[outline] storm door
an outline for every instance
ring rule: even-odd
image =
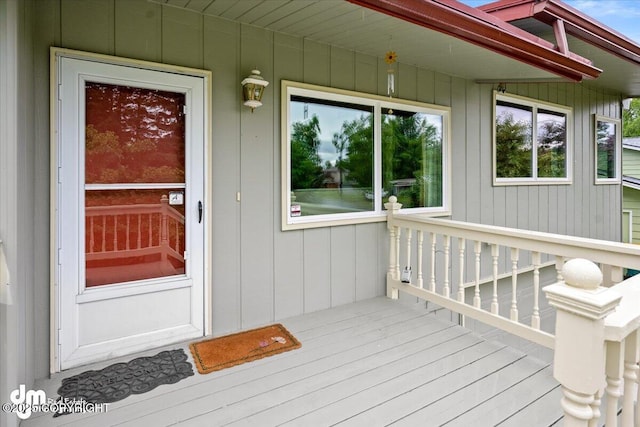
[[[204,78],[58,56],[57,151],[58,182],[56,192],[57,292],[58,356],[61,369],[203,335],[204,229]]]

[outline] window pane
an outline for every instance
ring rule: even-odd
[[[90,184],[154,182],[177,183],[184,183],[185,121],[182,109],[185,103],[185,94],[101,83],[86,82],[86,132],[85,183]]]
[[[597,178],[607,179],[608,178],[616,178],[615,164],[616,154],[616,127],[615,123],[600,120],[596,120],[597,126],[596,132],[597,138]]]
[[[566,135],[566,114],[538,109],[537,118],[537,155],[538,177],[549,178],[563,178],[567,176],[566,167],[566,150],[567,146]]]
[[[503,101],[497,101],[496,106],[496,174],[498,178],[525,178],[532,177],[532,127],[533,119],[532,108]]]
[[[183,257],[185,247],[184,204],[168,200],[172,194],[184,198],[184,190],[167,190],[102,190],[85,192],[85,247],[86,283],[87,287],[184,274],[186,261]]]
[[[374,210],[373,197],[373,107],[334,101],[327,101],[293,95],[290,104],[290,142],[291,216],[303,216],[368,211]]]
[[[442,168],[443,160],[442,148],[443,144],[443,116],[416,112],[384,109],[382,113],[382,177],[383,187],[382,196],[385,201],[388,195],[395,195],[404,208],[425,207],[438,207],[443,205],[443,172]]]

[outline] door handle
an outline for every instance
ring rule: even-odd
[[[198,201],[198,223],[200,223],[202,222],[203,210],[203,206],[202,201]]]

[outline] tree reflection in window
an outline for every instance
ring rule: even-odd
[[[291,188],[295,202],[300,207],[300,216],[366,211],[373,210],[373,200],[371,194],[373,178],[373,108],[369,106],[297,96],[292,96],[290,106],[291,114],[290,171]]]
[[[617,155],[616,151],[617,147],[617,126],[615,121],[600,118],[596,118],[596,153],[597,179],[617,179],[616,163]]]
[[[383,111],[382,130],[382,169],[384,194],[395,195],[405,208],[442,206],[443,200],[443,189],[442,116],[395,109]]]
[[[495,164],[495,177],[503,182],[534,181],[555,180],[568,181],[569,177],[567,157],[569,140],[567,129],[569,110],[559,106],[543,105],[531,100],[526,100],[505,95],[497,95],[495,107],[495,144],[494,148]]]
[[[377,193],[383,202],[391,195],[395,195],[405,208],[442,207],[444,202],[443,151],[443,134],[444,120],[442,114],[430,114],[409,108],[403,109],[336,101],[293,95],[290,102],[290,178],[292,201],[296,212],[301,216],[370,211],[374,210],[376,193],[374,186],[376,170],[375,157],[375,136],[374,111],[377,107],[381,116],[379,143],[381,147],[380,178],[381,187]]]

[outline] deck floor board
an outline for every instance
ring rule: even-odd
[[[20,425],[27,427],[69,426],[84,427],[119,426],[123,427],[154,426],[331,426],[428,425],[471,426],[510,425],[539,427],[553,424],[561,415],[559,389],[547,364],[500,343],[488,341],[466,329],[430,314],[425,305],[375,298],[361,302],[287,319],[280,322],[302,342],[300,349],[204,375],[196,374],[175,384],[162,386],[144,394],[132,396],[110,405],[107,413],[99,414],[76,414],[53,418],[48,414],[36,414]],[[158,349],[138,355],[68,371],[35,385],[53,397],[62,379],[89,369],[99,369],[110,364],[156,353]],[[185,348],[188,354],[188,342],[168,348]],[[534,412],[546,412],[546,417],[531,417]]]

